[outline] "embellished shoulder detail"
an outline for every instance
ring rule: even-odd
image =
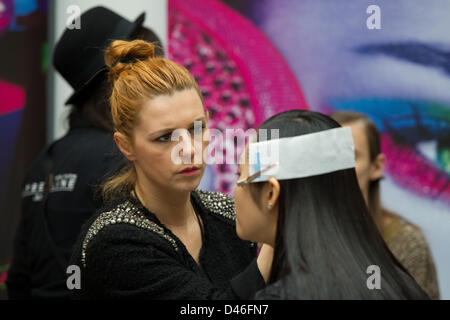
[[[233,221],[237,220],[236,219],[235,206],[233,198],[225,194],[218,192],[199,190],[195,190],[195,191],[199,197],[204,207],[205,207],[212,212]]]
[[[117,206],[112,210],[101,213],[91,225],[88,230],[84,239],[82,246],[81,261],[84,267],[86,267],[86,251],[89,243],[101,229],[109,225],[123,223],[133,225],[140,228],[146,229],[157,234],[168,241],[173,246],[176,252],[178,248],[176,241],[165,232],[163,228],[146,217],[142,211],[138,207],[127,200]]]

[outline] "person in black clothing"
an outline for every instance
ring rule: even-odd
[[[122,171],[107,181],[103,187],[103,199],[109,204],[99,210],[95,216],[85,224],[70,262],[81,269],[81,289],[74,289],[74,297],[81,299],[104,298],[188,299],[250,299],[266,282],[273,252],[269,246],[264,246],[256,259],[256,245],[236,237],[234,199],[222,193],[197,190],[205,167],[203,156],[208,143],[208,116],[204,109],[200,91],[194,79],[185,68],[169,60],[155,56],[153,44],[141,40],[127,41],[116,40],[112,43],[105,53],[112,89],[110,103],[115,129],[114,140],[129,162]]]
[[[100,196],[95,195],[96,188],[106,178],[122,167],[125,162],[112,137],[113,126],[108,100],[111,90],[107,78],[102,49],[108,45],[111,38],[122,38],[127,39],[144,37],[154,41],[159,41],[151,30],[142,27],[145,15],[143,14],[134,22],[130,22],[119,15],[103,7],[95,7],[82,14],[83,28],[79,30],[66,30],[55,47],[54,58],[55,69],[73,86],[74,92],[65,104],[73,106],[69,116],[69,132],[40,153],[25,180],[22,196],[20,224],[16,232],[12,262],[6,283],[9,299],[52,298],[68,298],[70,292],[66,285],[66,269],[74,245],[83,223],[103,204]]]
[[[276,137],[257,136],[254,143],[267,140],[279,139],[278,143],[288,140],[295,153],[280,154],[279,164],[282,175],[272,175],[267,171],[267,181],[254,179],[249,169],[249,145],[244,153],[239,170],[241,175],[235,193],[238,235],[243,239],[270,244],[274,249],[273,261],[267,287],[257,292],[256,299],[428,299],[427,295],[389,251],[368,211],[358,183],[354,166],[354,149],[350,131],[346,131],[334,120],[320,113],[304,110],[292,110],[275,115],[264,122],[258,130],[279,131]],[[380,287],[374,286],[370,279],[372,275],[380,277]],[[298,174],[295,166],[287,167],[292,163],[297,163],[306,170]],[[301,138],[309,138],[308,145],[296,144]],[[377,276],[369,267],[378,267],[380,271]],[[298,153],[302,155],[302,161],[299,161]],[[253,156],[256,145],[251,150]]]

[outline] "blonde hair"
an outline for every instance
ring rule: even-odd
[[[155,55],[155,46],[151,43],[141,40],[125,41],[117,40],[112,42],[105,52],[105,62],[109,69],[108,77],[112,87],[110,101],[111,113],[115,131],[124,135],[129,142],[133,143],[133,129],[137,123],[139,111],[145,102],[159,95],[170,95],[177,91],[188,89],[195,89],[201,98],[201,94],[196,82],[188,70],[172,61]],[[133,164],[129,163],[120,172],[105,182],[102,187],[102,196],[105,201],[111,200],[114,196],[129,194],[136,183],[136,172]]]

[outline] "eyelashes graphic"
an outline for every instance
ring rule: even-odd
[[[408,42],[397,42],[389,43],[369,44],[358,47],[355,51],[363,55],[373,55],[380,54],[408,62],[431,68],[435,68],[441,70],[448,76],[450,76],[450,50],[447,48],[443,48],[443,44],[433,44],[423,43],[416,41],[412,41]]]
[[[397,184],[419,195],[435,200],[441,200],[450,204],[450,105],[424,101],[413,101],[397,99],[365,98],[366,99],[334,100],[330,101],[330,106],[335,110],[351,110],[366,114],[373,120],[380,132],[383,153],[387,156],[386,172],[390,175]]]

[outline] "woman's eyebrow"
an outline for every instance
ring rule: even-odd
[[[164,128],[148,134],[149,138],[151,136],[155,136],[160,135],[166,133],[168,133],[181,128],[175,128],[167,127],[169,128]],[[198,121],[206,121],[206,119],[203,115],[203,117],[198,118],[191,123],[191,126],[194,126],[195,122]]]
[[[438,68],[444,71],[446,75],[450,77],[450,51],[439,47],[436,45],[427,44],[420,42],[399,42],[395,43],[368,44],[360,46],[356,48],[356,52],[363,54],[382,54],[424,66]]]
[[[162,129],[148,134],[147,136],[150,137],[160,137],[158,136],[163,135],[171,132],[175,130],[175,128],[164,128],[166,129]]]

